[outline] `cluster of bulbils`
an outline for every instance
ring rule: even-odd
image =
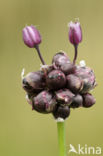
[[[55,54],[55,55],[52,60],[52,64],[50,65],[46,65],[41,55],[39,48],[39,43],[41,43],[41,37],[39,31],[33,26],[26,26],[23,30],[23,38],[24,42],[28,47],[36,49],[43,64],[40,71],[35,72],[31,72],[26,75],[22,80],[22,85],[27,94],[26,98],[29,104],[31,104],[33,110],[35,110],[38,112],[46,114],[51,113],[52,113],[55,118],[56,119],[60,118],[65,119],[70,115],[70,109],[72,108],[85,107],[91,107],[95,102],[95,98],[88,92],[91,90],[96,86],[95,76],[93,70],[90,68],[85,66],[84,62],[82,61],[81,60],[80,65],[76,65],[75,63],[77,56],[77,48],[82,39],[82,33],[79,21],[74,23],[72,21],[69,25],[69,38],[70,42],[74,45],[75,49],[75,54],[73,62],[71,62],[69,58],[65,52],[61,51]]]

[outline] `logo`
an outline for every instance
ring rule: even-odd
[[[70,143],[70,148],[68,152],[70,155],[70,153],[74,153],[80,155],[80,154],[85,155],[86,154],[91,155],[89,154],[94,155],[101,155],[102,153],[102,148],[98,146],[96,147],[91,146],[87,146],[87,144],[86,144],[83,146],[82,147],[79,143],[76,148],[71,144]]]

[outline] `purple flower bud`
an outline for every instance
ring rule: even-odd
[[[71,102],[70,108],[77,108],[83,106],[83,99],[81,95],[79,94],[77,94],[73,99],[72,104]]]
[[[53,96],[52,93],[51,93],[47,91],[42,91],[42,92],[37,95],[37,96],[33,98],[33,106],[35,110],[41,113],[49,113],[54,111],[56,107],[56,100]]]
[[[72,74],[71,74],[67,76],[67,88],[71,90],[73,93],[77,93],[78,92],[82,89],[83,85],[83,84],[80,78]]]
[[[48,75],[46,80],[47,84],[47,86],[50,88],[48,89],[52,89],[56,90],[64,87],[66,82],[66,80],[65,76],[63,72],[59,70],[55,70],[51,71]]]
[[[81,27],[79,22],[74,22],[76,23],[70,22],[69,25],[69,38],[70,42],[74,45],[78,45],[82,40],[82,32]]]
[[[83,82],[83,87],[81,91],[81,93],[86,93],[91,90],[96,86],[96,82],[94,73],[92,69],[88,67],[85,67],[77,66],[77,69],[75,71],[75,75],[81,78]]]
[[[34,94],[40,92],[42,89],[43,91],[43,89],[45,86],[45,80],[44,73],[40,71],[36,72],[31,72],[27,74],[24,78],[22,82],[22,85],[24,89],[25,90],[29,93]]]
[[[57,108],[53,113],[53,115],[55,119],[60,118],[67,119],[65,118],[69,117],[70,113],[70,108],[67,106],[57,106]]]
[[[55,92],[57,101],[59,102],[57,103],[64,105],[65,104],[70,105],[72,101],[74,96],[76,96],[68,89],[62,89],[60,90],[59,90]]]
[[[41,43],[41,37],[39,32],[32,24],[31,26],[27,26],[23,29],[22,34],[23,32],[23,40],[26,45],[31,48],[33,48],[37,45]]]
[[[87,93],[83,95],[83,107],[87,107],[86,108],[90,107],[95,104],[96,100],[92,95],[93,94]]]

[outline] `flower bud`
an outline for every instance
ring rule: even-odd
[[[79,22],[74,22],[76,23],[70,22],[69,25],[69,38],[70,42],[74,45],[78,45],[82,40],[82,32],[81,27]]]
[[[92,95],[93,94],[87,93],[83,95],[83,107],[87,107],[86,108],[90,107],[95,104],[96,100]]]
[[[77,93],[78,92],[82,89],[83,85],[83,84],[80,78],[72,74],[71,74],[67,76],[67,88],[71,90],[73,93]]]
[[[29,73],[23,78],[22,85],[24,89],[25,90],[29,93],[33,94],[36,93],[40,92],[42,89],[43,91],[43,89],[45,86],[45,80],[44,73],[40,71],[36,72],[31,72]]]
[[[94,88],[96,85],[95,77],[94,73],[92,69],[88,67],[84,67],[78,66],[76,70],[75,71],[75,75],[81,78],[83,82],[83,87],[81,91],[81,93],[86,93]]]
[[[64,87],[66,82],[66,80],[65,76],[63,72],[59,70],[55,70],[51,71],[48,75],[46,80],[47,84],[47,86],[50,88],[48,89],[52,89],[56,90]]]
[[[27,26],[23,29],[22,33],[23,35],[23,40],[26,45],[31,48],[33,48],[37,45],[41,43],[41,37],[39,31],[32,25],[31,26]]]
[[[83,99],[81,95],[79,94],[77,94],[73,99],[72,104],[71,102],[70,108],[77,108],[82,106],[83,104]]]
[[[56,110],[56,111],[53,112],[53,115],[55,119],[60,118],[67,119],[65,118],[69,117],[70,113],[70,108],[67,106],[58,106]]]
[[[58,101],[58,103],[63,105],[66,104],[70,105],[72,101],[74,96],[76,96],[68,89],[62,89],[60,90],[59,90],[55,92],[57,101]]]
[[[53,96],[52,93],[51,93],[47,91],[43,91],[41,92],[37,95],[37,96],[33,98],[33,106],[35,110],[41,113],[49,113],[55,110],[56,106],[56,100]]]

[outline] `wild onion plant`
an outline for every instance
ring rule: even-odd
[[[69,41],[73,44],[75,53],[74,52],[74,57],[73,61],[70,61],[70,59],[66,53],[62,51],[56,53],[52,59],[52,61],[51,65],[47,65],[44,60],[42,56],[39,47],[40,42],[41,44],[41,36],[39,32],[36,28],[36,27],[32,25],[30,26],[26,26],[23,30],[23,40],[26,45],[30,48],[35,48],[37,52],[42,63],[42,65],[41,70],[35,71],[29,73],[24,77],[22,79],[22,86],[26,92],[26,98],[28,102],[32,107],[32,110],[34,110],[40,113],[45,114],[52,113],[52,114],[55,120],[56,118],[57,124],[58,134],[59,150],[60,156],[66,156],[65,132],[65,127],[64,123],[67,118],[69,117],[70,113],[70,109],[75,108],[84,107],[88,108],[95,104],[95,99],[89,91],[93,89],[96,85],[95,76],[93,70],[89,67],[87,67],[84,61],[81,61],[79,65],[76,64],[76,62],[78,51],[78,46],[79,44],[82,40],[82,32],[81,27],[79,22],[70,22],[69,25],[69,34],[68,32]]]

